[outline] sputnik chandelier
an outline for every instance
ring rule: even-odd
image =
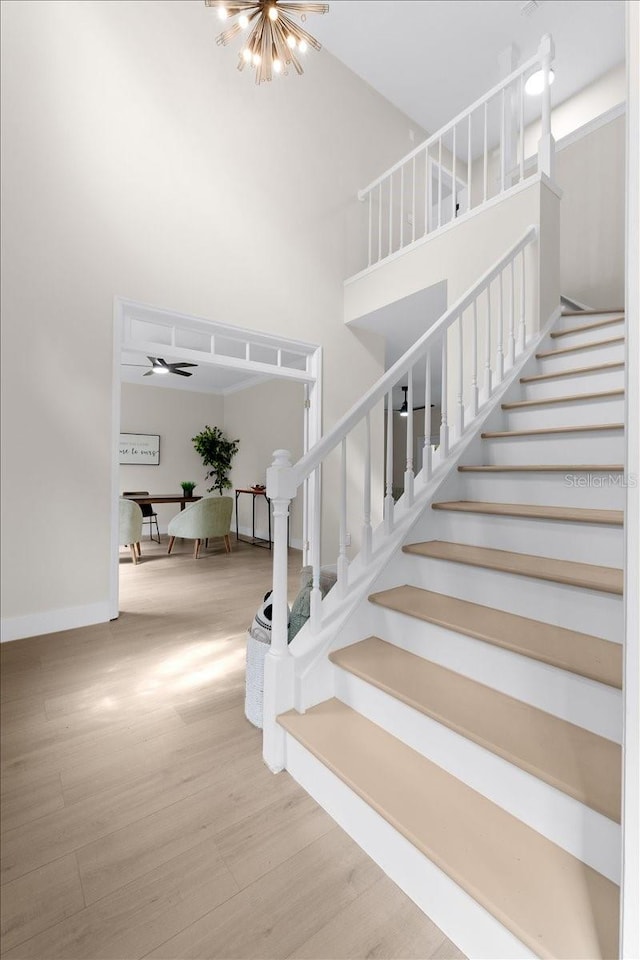
[[[288,65],[292,65],[300,76],[303,72],[300,56],[310,47],[320,51],[322,45],[293,19],[291,15],[297,15],[304,24],[308,13],[325,14],[329,8],[327,3],[304,2],[289,2],[285,0],[229,0],[205,0],[205,6],[215,7],[221,20],[226,20],[235,17],[239,18],[231,26],[217,37],[217,44],[226,45],[242,32],[249,31],[239,54],[238,70],[243,70],[247,64],[256,70],[256,83],[271,81],[274,74],[286,74]]]

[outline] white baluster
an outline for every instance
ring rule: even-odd
[[[430,172],[429,148],[425,149],[425,150],[425,176],[424,199],[424,235],[426,236],[429,231],[429,223],[430,211],[432,203],[432,190]]]
[[[477,299],[473,300],[473,322],[472,345],[472,365],[471,388],[471,411],[472,419],[475,418],[478,412],[478,378],[477,374],[478,364],[478,328],[477,305]]]
[[[487,140],[488,134],[488,116],[487,118],[488,106],[487,101],[484,102],[484,136],[483,159],[483,194],[484,202],[486,203],[488,195],[488,144]]]
[[[543,173],[553,180],[554,174],[554,164],[555,142],[551,132],[551,113],[549,76],[551,64],[554,54],[554,49],[551,37],[548,34],[542,37],[539,50],[543,75],[542,107],[541,120],[541,136],[538,147],[538,166],[539,172]]]
[[[425,361],[425,384],[424,435],[423,458],[423,479],[425,484],[430,480],[432,467],[431,446],[432,419],[431,416],[431,348],[427,350]]]
[[[524,350],[527,341],[526,320],[526,301],[525,278],[526,266],[524,248],[521,253],[521,277],[520,300],[520,351]]]
[[[310,525],[312,534],[311,547],[312,581],[312,588],[310,596],[310,616],[312,632],[318,633],[322,625],[322,614],[321,605],[322,599],[320,586],[321,548],[321,467],[317,467],[310,478],[311,521]]]
[[[273,575],[271,643],[265,661],[263,719],[264,724],[263,755],[266,762],[273,771],[284,769],[284,736],[276,721],[278,714],[292,707],[294,694],[294,664],[288,648],[288,557],[287,534],[290,502],[297,491],[289,451],[277,449],[274,453],[273,465],[267,470],[267,490],[273,512]]]
[[[439,139],[438,162],[438,166],[439,170],[438,175],[438,228],[440,228],[442,221],[441,212],[442,214],[442,138]]]
[[[441,400],[441,421],[440,436],[441,462],[448,456],[449,442],[448,411],[448,348],[447,350],[448,329],[443,331],[441,349],[442,349]]]
[[[384,507],[384,520],[386,533],[389,534],[393,531],[394,517],[393,484],[393,405],[392,390],[387,394],[387,436],[386,441],[387,445],[386,452],[386,493]]]
[[[389,256],[393,251],[393,174],[390,174],[389,179],[389,239],[388,250]]]
[[[344,437],[341,446],[340,493],[339,528],[339,554],[337,562],[337,572],[338,586],[342,593],[345,594],[348,584],[348,571],[349,563],[347,553],[347,441]]]
[[[406,501],[409,506],[413,504],[414,498],[414,458],[413,454],[414,446],[414,424],[413,401],[413,372],[410,368],[408,375],[408,382],[407,401],[408,409],[406,421],[407,422],[406,439],[406,467],[404,475],[404,490]]]
[[[401,249],[404,244],[404,177],[405,165],[403,164],[400,170],[400,177],[401,181],[400,192],[400,229],[399,248]]]
[[[519,97],[519,115],[520,137],[520,181],[524,181],[525,165],[525,135],[524,112],[524,74],[520,74]]]
[[[414,242],[416,238],[416,156],[414,156],[412,162],[412,242]]]
[[[456,216],[457,196],[456,167],[456,126],[454,123],[453,132],[453,138],[452,177],[452,208],[451,221],[455,220]]]
[[[496,365],[496,374],[497,382],[500,383],[504,376],[504,356],[503,339],[504,335],[503,330],[504,319],[503,292],[503,271],[501,270],[498,277],[499,289],[499,307],[498,330],[497,346]]]
[[[491,301],[490,282],[487,286],[487,315],[486,338],[485,367],[485,381],[486,399],[490,398],[492,391],[491,349]]]
[[[463,333],[462,322],[463,316],[461,312],[457,319],[458,343],[458,384],[457,401],[456,422],[457,440],[460,440],[464,431],[464,393],[463,376],[464,372],[463,353]]]
[[[378,188],[378,256],[377,258],[379,262],[382,257],[382,183],[379,183]]]
[[[367,413],[365,419],[365,445],[364,468],[363,497],[363,514],[362,547],[363,561],[368,562],[371,556],[372,550],[371,498],[371,433],[370,414]]]
[[[371,266],[372,262],[372,194],[369,190],[368,197],[368,265]]]
[[[508,362],[510,367],[514,366],[516,352],[515,329],[515,259],[512,259],[510,265],[510,299],[509,322]]]
[[[503,86],[501,97],[501,119],[500,142],[500,147],[501,159],[500,163],[501,173],[501,192],[505,191],[506,171],[506,118],[505,89]]]
[[[471,113],[468,114],[468,134],[467,169],[467,212],[471,211],[471,192],[472,160],[472,145],[471,147],[472,124]]]

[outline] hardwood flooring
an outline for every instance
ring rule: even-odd
[[[114,623],[2,644],[2,806],[2,957],[79,960],[141,958],[325,958],[405,958],[451,960],[464,956],[287,774],[272,775],[261,760],[261,734],[247,722],[243,714],[245,632],[270,581],[270,552],[234,542],[230,556],[217,541],[195,562],[191,542],[179,542],[169,558],[165,539],[160,546],[143,541],[140,564],[121,554],[121,617]],[[301,554],[290,551],[290,587],[295,595]]]

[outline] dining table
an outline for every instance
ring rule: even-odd
[[[131,495],[126,498],[135,501],[138,505],[149,504],[164,504],[175,503],[180,504],[180,511],[184,510],[186,504],[199,501],[202,497],[198,495],[185,496],[184,494],[172,493],[174,494],[153,494],[149,493],[144,495]]]

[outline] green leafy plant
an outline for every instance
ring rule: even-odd
[[[202,432],[193,437],[192,441],[197,452],[201,457],[205,467],[212,467],[205,474],[205,480],[213,479],[213,485],[207,489],[209,493],[217,489],[221,496],[223,491],[231,487],[229,477],[232,461],[238,450],[239,440],[229,440],[217,426],[212,428],[207,425]]]
[[[186,497],[191,497],[196,486],[197,486],[196,482],[189,481],[185,481],[180,483],[183,492]]]

